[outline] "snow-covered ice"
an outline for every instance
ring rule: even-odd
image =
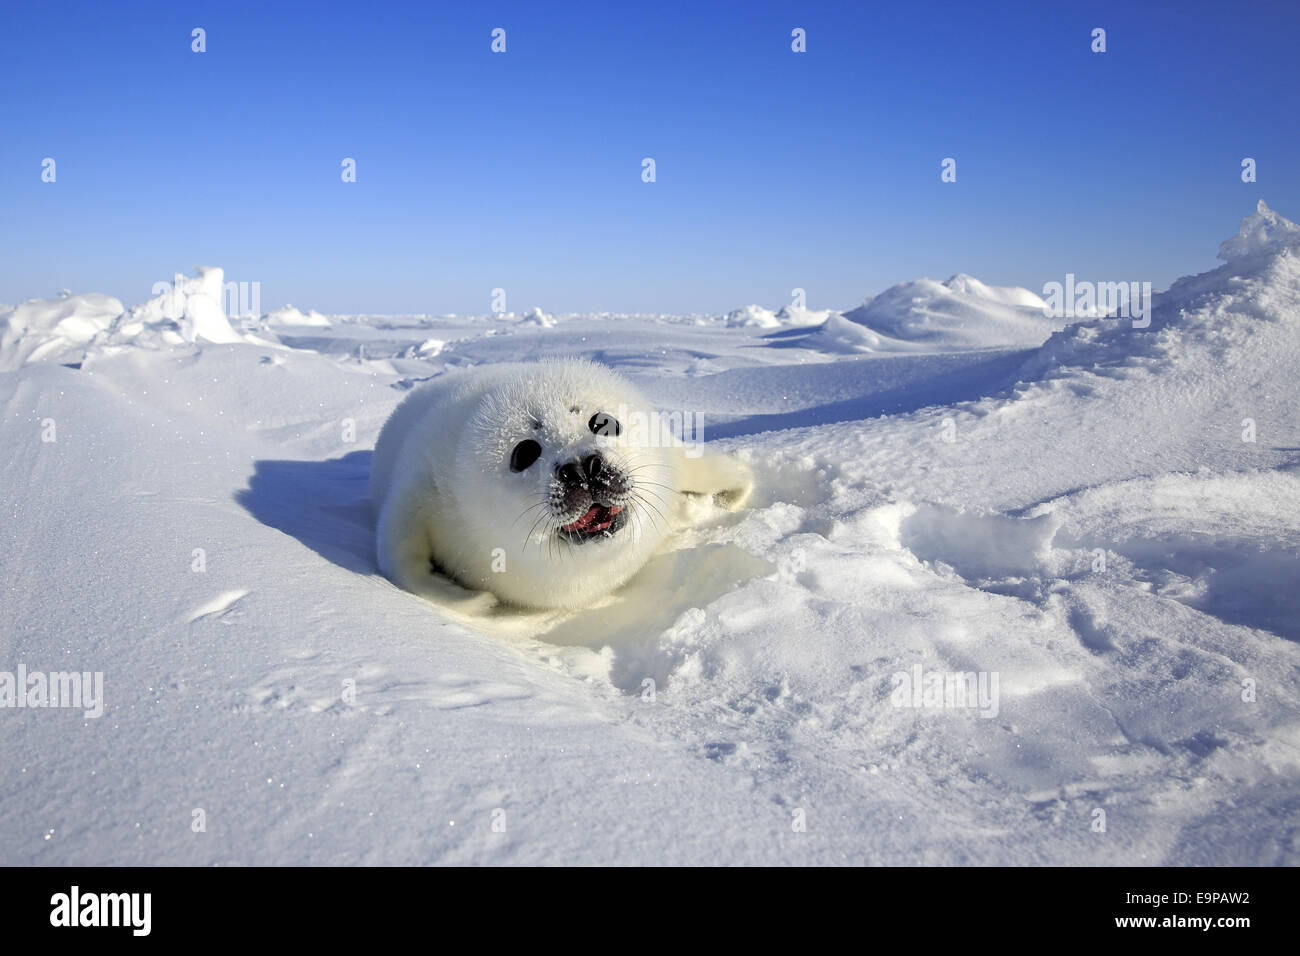
[[[1149,328],[1122,319],[1048,320],[1035,293],[988,286],[968,276],[902,283],[847,314],[744,308],[728,316],[385,317],[271,313],[248,332],[221,313],[221,271],[209,268],[133,310],[101,294],[28,301],[0,312],[0,396],[5,447],[0,670],[104,672],[104,716],[69,708],[0,708],[0,863],[896,863],[1242,864],[1300,863],[1300,232],[1263,204],[1219,250],[1225,265],[1157,294]],[[702,413],[705,438],[749,460],[760,480],[752,507],[682,535],[612,602],[580,613],[509,613],[478,621],[450,616],[389,584],[374,569],[366,488],[370,449],[384,419],[411,386],[456,367],[545,356],[585,355],[620,369],[665,409]],[[971,675],[989,695],[964,708],[929,690],[933,676]]]
[[[328,318],[315,310],[309,310],[305,313],[291,305],[286,305],[267,314],[265,318],[268,325],[328,327],[332,324]]]
[[[927,279],[897,284],[859,307],[846,313],[846,318],[882,336],[897,340],[922,342],[931,347],[945,349],[1033,346],[1040,345],[1046,336],[1064,326],[1064,321],[1044,317],[1045,301],[1028,289],[989,286],[968,275],[958,273],[942,283]]]

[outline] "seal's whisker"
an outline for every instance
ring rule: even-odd
[[[634,477],[651,468],[656,472],[666,475],[670,473],[670,469],[664,466],[658,466],[653,463],[645,463],[647,464],[630,467],[625,471],[629,476]]]
[[[642,480],[637,480],[637,486],[647,486],[661,488],[674,493],[677,490],[670,486],[661,483]]]
[[[655,527],[663,530],[661,525],[657,518],[651,513],[647,510],[646,514],[649,519],[651,524]]]
[[[510,526],[511,530],[530,512],[538,508],[543,507],[547,504],[547,500],[542,500],[521,512]]]
[[[667,507],[668,503],[664,496],[648,489],[644,489],[644,494],[654,498],[661,504]],[[633,494],[641,494],[642,492],[641,488],[638,484],[637,488],[633,489]]]
[[[655,485],[659,488],[666,488],[672,491],[672,485],[667,484],[666,481],[656,481],[633,475],[631,479],[639,485]]]
[[[533,539],[533,535],[537,528],[548,516],[548,514],[544,512],[534,523],[525,539],[524,545],[521,551],[526,550],[528,542]]]
[[[664,522],[662,526],[666,532],[668,529],[667,520],[660,511],[656,508],[646,499],[639,495],[634,495],[635,498],[638,503],[648,508]]]

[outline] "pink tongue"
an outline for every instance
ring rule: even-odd
[[[591,530],[594,526],[601,528],[608,526],[614,516],[621,511],[623,507],[614,507],[604,508],[598,505],[593,505],[582,517],[571,523],[564,526],[560,529],[567,532]],[[604,521],[598,521],[602,513],[606,516]]]

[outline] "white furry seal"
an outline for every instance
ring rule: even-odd
[[[396,408],[379,435],[372,462],[369,490],[377,521],[376,542],[380,570],[398,586],[447,606],[467,606],[482,597],[465,591],[489,592],[506,603],[536,608],[578,608],[622,585],[645,564],[674,526],[684,521],[686,496],[707,495],[729,510],[742,506],[752,489],[751,471],[740,460],[665,440],[651,406],[628,383],[604,366],[577,360],[552,360],[526,365],[494,366],[446,375],[413,392]]]

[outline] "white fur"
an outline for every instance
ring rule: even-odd
[[[546,608],[583,606],[619,587],[643,566],[675,526],[687,519],[683,496],[708,495],[727,509],[743,506],[753,485],[749,469],[737,459],[717,454],[688,455],[680,443],[666,443],[657,432],[624,426],[619,437],[592,434],[588,422],[597,411],[625,418],[651,415],[652,407],[633,387],[604,366],[585,361],[555,360],[526,365],[500,366],[449,373],[412,393],[395,410],[378,437],[372,464],[370,490],[377,521],[376,542],[380,570],[395,584],[438,603],[473,611],[491,602],[484,591],[509,604]],[[554,532],[573,516],[555,514],[552,495],[558,465],[595,452],[630,476],[626,527],[611,536],[574,545]],[[541,457],[523,472],[510,470],[511,451],[526,438],[542,445]]]

